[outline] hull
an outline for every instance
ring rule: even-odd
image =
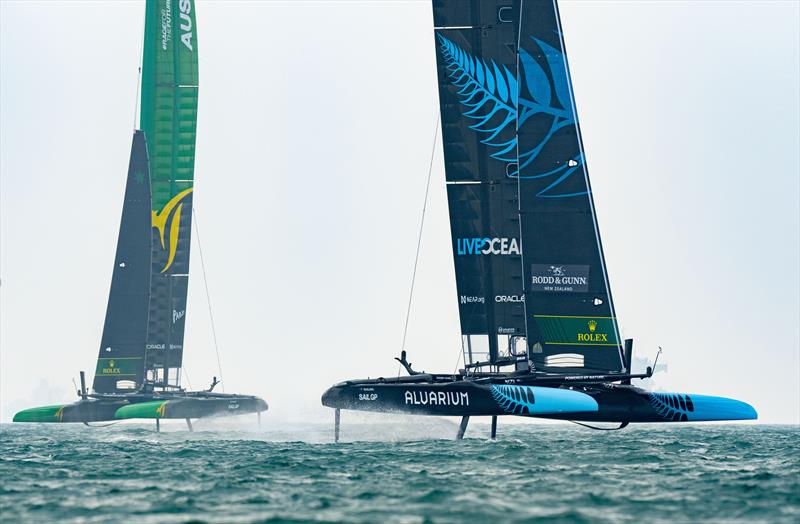
[[[757,412],[747,403],[721,397],[687,394],[653,393],[628,385],[607,384],[542,386],[520,380],[438,380],[432,377],[430,382],[376,381],[364,381],[341,383],[327,390],[322,398],[323,405],[333,408],[365,411],[446,416],[487,416],[510,415],[593,422],[629,423],[634,422],[673,422],[757,419]]]
[[[527,415],[560,414],[598,411],[597,401],[584,393],[565,389],[530,386],[515,386],[496,384],[478,384],[469,380],[437,384],[377,384],[339,385],[329,389],[322,397],[322,405],[343,409],[445,416],[476,416],[506,414]]]
[[[195,396],[191,393],[186,395],[170,395],[165,397],[143,396],[139,395],[128,398],[114,399],[103,398],[82,400],[72,404],[38,407],[21,411],[14,416],[13,422],[59,423],[64,422],[97,422],[127,419],[188,419],[264,412],[269,408],[264,400],[253,396],[214,394]]]
[[[39,407],[23,410],[14,415],[13,422],[45,422],[49,423],[74,422],[97,422],[114,420],[114,414],[120,408],[127,405],[127,401],[84,400],[70,404]]]
[[[255,397],[245,397],[233,396],[229,398],[204,398],[200,399],[190,398],[167,400],[159,400],[128,405],[116,410],[115,419],[178,419],[229,416],[252,413],[258,413],[267,410],[267,405],[262,399]]]

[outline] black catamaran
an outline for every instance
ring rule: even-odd
[[[556,0],[433,0],[433,12],[447,190],[465,367],[456,374],[430,374],[414,371],[402,351],[399,360],[410,376],[346,381],[325,391],[322,404],[336,409],[336,440],[339,435],[340,409],[462,416],[458,437],[462,438],[470,416],[491,416],[494,439],[498,414],[570,420],[582,423],[606,422],[619,424],[618,430],[632,422],[664,422],[756,419],[756,411],[747,403],[715,396],[648,392],[631,384],[631,380],[651,377],[651,367],[644,374],[631,373],[633,340],[622,341],[615,313],[580,133]]]
[[[111,287],[92,390],[87,392],[84,375],[81,371],[80,401],[70,404],[33,408],[16,413],[14,422],[88,422],[136,418],[159,419],[185,419],[191,428],[191,418],[263,412],[268,405],[259,397],[214,392],[216,377],[208,390],[191,392],[180,387],[188,286],[198,89],[197,32],[194,5],[192,0],[147,0],[142,80],[140,127],[134,134]]]

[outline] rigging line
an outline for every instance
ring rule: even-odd
[[[189,376],[188,369],[186,366],[182,366],[181,371],[182,369],[182,373],[186,376],[186,380],[190,391],[194,389],[193,388],[191,384],[191,381]]]
[[[133,126],[134,132],[137,128],[137,118],[139,111],[141,82],[142,76],[143,56],[143,52],[145,37],[147,11],[145,8],[145,13],[143,21],[142,38],[140,44],[140,52],[139,50],[140,63],[138,68],[136,90],[136,94],[134,111],[133,122]]]
[[[204,262],[203,252],[199,232],[199,224],[197,217],[196,208],[192,206],[193,221],[195,229],[203,276],[203,280],[206,294],[212,333],[218,368],[220,384],[224,394],[225,388],[221,365],[217,338],[209,290]]]
[[[458,366],[460,361],[463,356],[464,351],[464,347],[463,336],[462,337],[461,350],[459,353],[455,367],[453,374],[456,375],[458,371]]]
[[[435,155],[440,119],[440,112],[437,110],[437,115],[433,143],[430,157],[426,188],[419,231],[415,259],[412,274],[411,285],[403,334],[401,349],[405,350],[407,334],[414,289],[422,236],[427,205],[433,164]]]

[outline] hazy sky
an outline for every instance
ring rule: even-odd
[[[227,391],[262,395],[271,406],[266,420],[328,420],[319,396],[330,385],[343,379],[396,374],[407,300],[438,103],[430,2],[330,2],[200,2],[197,7],[200,79],[195,201]],[[580,120],[615,302],[624,336],[635,338],[637,355],[652,358],[660,344],[668,371],[655,377],[657,388],[729,396],[753,403],[763,422],[800,422],[800,8],[798,2],[564,2],[560,4]],[[145,2],[0,2],[0,7],[0,419],[6,423],[18,408],[75,400],[71,379],[81,370],[93,373],[105,313],[130,148]],[[460,351],[455,284],[448,228],[441,147],[438,143],[407,346],[414,366],[430,371],[453,371]],[[185,362],[193,388],[206,387],[217,370],[196,242],[192,257]]]

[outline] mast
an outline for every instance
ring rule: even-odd
[[[137,130],[133,136],[125,194],[108,302],[93,386],[95,393],[116,393],[136,389],[142,384],[144,373],[145,344],[147,333],[151,257],[150,240],[150,182],[147,149],[144,134]]]
[[[197,31],[193,0],[148,0],[146,10],[140,125],[148,141],[151,163],[152,206],[152,257],[146,367],[147,378],[157,384],[179,387],[187,303],[198,89]]]

